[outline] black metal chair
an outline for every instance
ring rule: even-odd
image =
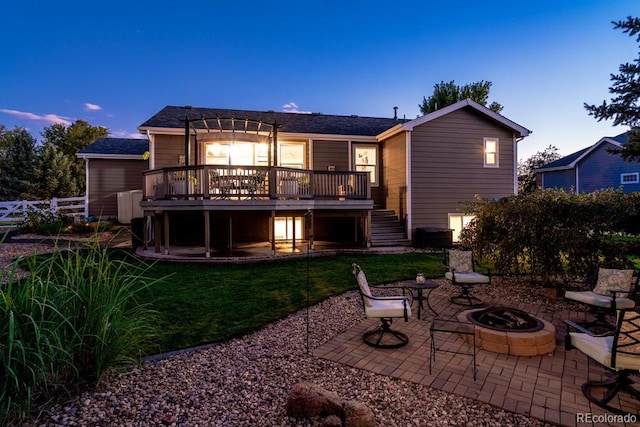
[[[409,302],[404,295],[392,296],[373,296],[365,274],[362,270],[359,265],[354,263],[352,266],[352,271],[359,289],[365,314],[366,317],[379,318],[381,323],[379,327],[363,334],[363,341],[368,345],[379,348],[397,348],[406,345],[409,341],[408,335],[390,328],[394,318],[403,318],[406,323],[411,315],[411,310]]]
[[[640,369],[640,314],[634,309],[627,309],[618,311],[618,317],[614,331],[598,335],[578,324],[568,320],[564,321],[567,327],[565,339],[566,350],[577,349],[589,357],[615,373],[614,378],[609,381],[588,381],[582,385],[582,391],[587,399],[600,407],[617,414],[626,414],[627,412],[620,408],[611,405],[610,402],[621,392],[626,392],[640,401],[640,391],[633,387],[634,382],[629,375],[637,375]],[[577,332],[571,332],[572,328]]]
[[[587,328],[604,328],[604,330],[611,330],[615,329],[615,325],[610,323],[607,319],[607,315],[615,314],[617,309],[629,309],[635,307],[635,302],[632,298],[637,290],[640,277],[634,270],[611,269],[598,267],[593,276],[587,280],[587,284],[595,286],[592,290],[578,291],[565,291],[565,299],[579,302],[588,306],[595,319],[581,325]]]
[[[471,293],[471,288],[476,285],[483,284],[491,284],[491,273],[489,269],[487,275],[481,274],[474,271],[477,264],[473,257],[472,251],[458,250],[452,249],[444,252],[445,256],[444,261],[448,271],[445,274],[445,278],[451,281],[453,285],[460,287],[460,293],[449,298],[450,302],[455,304],[469,306],[477,306],[483,304],[482,300],[478,298]]]

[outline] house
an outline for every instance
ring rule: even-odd
[[[478,194],[491,199],[513,194],[517,191],[517,142],[530,134],[529,130],[477,103],[467,99],[413,120],[317,114],[307,114],[167,106],[138,127],[149,139],[149,170],[144,173],[142,209],[153,239],[153,248],[144,248],[160,254],[169,254],[177,248],[188,246],[202,248],[202,255],[208,257],[218,249],[230,250],[245,243],[270,242],[272,254],[276,252],[276,242],[287,241],[295,247],[297,241],[345,243],[362,246],[409,244],[418,227],[460,228],[466,219],[461,211],[464,201],[473,201]]]
[[[76,154],[77,157],[85,160],[86,180],[86,194],[88,201],[88,215],[100,218],[114,218],[118,216],[118,192],[140,189],[143,183],[142,173],[150,167],[148,161],[143,154],[148,151],[148,140],[144,139],[109,138],[100,138]]]
[[[618,155],[609,153],[608,150],[619,148],[627,141],[627,134],[621,134],[614,137],[604,137],[593,145],[576,152],[536,169],[536,178],[539,186],[544,189],[555,188],[582,193],[587,193],[609,188],[620,189],[626,193],[640,191],[640,164],[636,162],[626,162]]]

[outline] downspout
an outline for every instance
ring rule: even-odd
[[[155,139],[153,135],[147,129],[146,134],[146,135],[149,141],[149,169],[151,170],[155,168]]]
[[[85,159],[85,191],[84,212],[84,216],[86,219],[89,215],[89,160],[86,156]]]
[[[518,178],[518,143],[526,137],[522,136],[519,138],[515,137],[514,142],[514,194],[517,195],[519,191]]]
[[[407,131],[406,134],[406,201],[406,231],[407,237],[410,241],[412,238],[412,182],[411,178],[412,176],[411,169],[412,165],[411,136],[411,131]]]

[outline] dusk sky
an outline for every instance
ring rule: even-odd
[[[638,58],[638,46],[633,38],[613,28],[612,21],[640,15],[639,0],[440,1],[270,1],[205,2],[143,1],[76,2],[62,0],[54,2],[11,1],[3,4],[3,22],[0,28],[0,125],[25,127],[38,139],[43,128],[57,122],[69,124],[78,119],[109,128],[112,137],[139,136],[137,127],[166,105],[262,110],[314,112],[329,114],[392,117],[396,105],[400,117],[416,118],[422,98],[431,94],[435,83],[454,80],[458,85],[483,80],[493,82],[490,100],[504,105],[503,115],[534,132],[519,144],[520,160],[554,144],[563,156],[595,143],[603,136],[614,136],[628,129],[590,118],[582,104],[609,100],[610,73],[616,73],[620,64]]]

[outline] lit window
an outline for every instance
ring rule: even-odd
[[[275,227],[274,232],[276,240],[292,240],[294,235],[294,220],[295,222],[295,239],[302,239],[303,235],[303,218],[299,217],[275,217]]]
[[[467,226],[475,217],[474,215],[454,214],[449,214],[449,227],[452,231],[452,238],[453,242],[459,242],[460,238],[460,234],[463,228]]]
[[[367,145],[360,144],[354,145],[353,152],[354,169],[358,172],[370,172],[370,181],[372,186],[377,186],[378,179],[377,178],[378,173],[377,164],[377,145]]]
[[[498,150],[499,142],[498,138],[484,138],[484,167],[499,167],[498,160]]]
[[[627,173],[621,174],[621,184],[636,184],[640,182],[640,173],[636,172],[637,173]]]

